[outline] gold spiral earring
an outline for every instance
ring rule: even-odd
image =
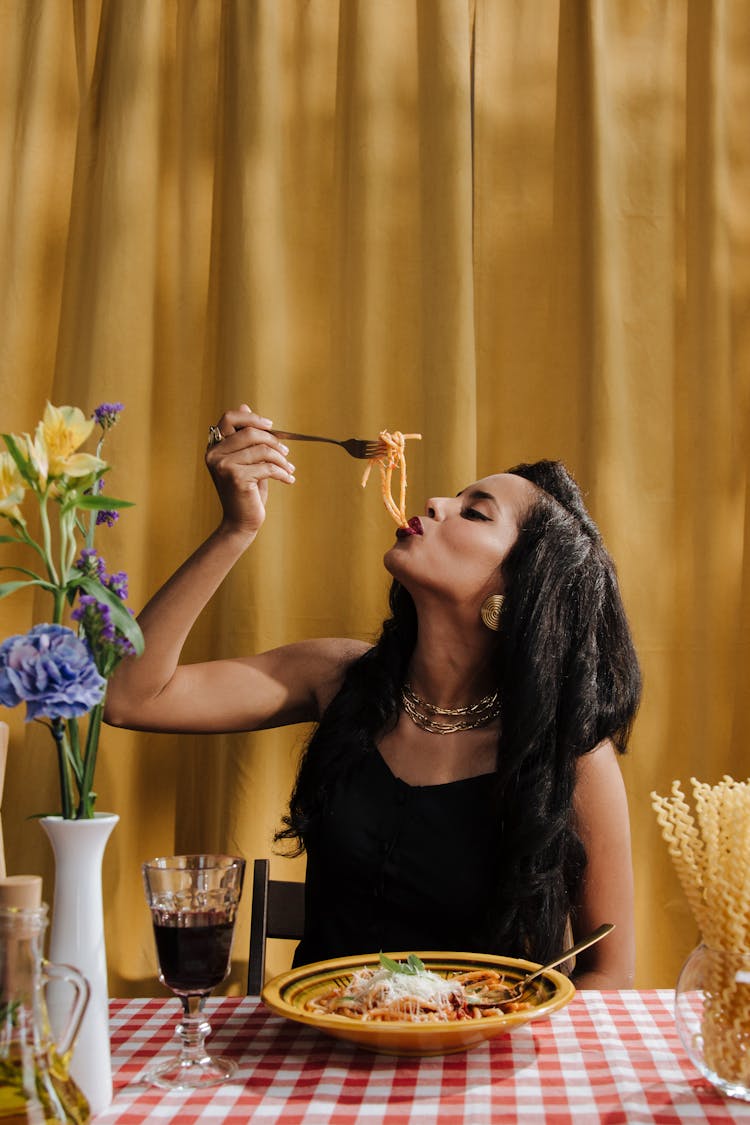
[[[481,607],[480,612],[481,619],[485,626],[493,631],[498,631],[500,627],[500,615],[505,596],[498,594],[487,596]]]

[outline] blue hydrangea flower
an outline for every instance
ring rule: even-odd
[[[12,636],[0,644],[0,703],[9,708],[26,702],[26,721],[42,717],[68,719],[84,715],[102,700],[107,682],[97,670],[88,647],[72,630],[60,625],[40,624],[32,628],[28,634]]]

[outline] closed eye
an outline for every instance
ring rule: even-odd
[[[489,522],[491,518],[474,508],[470,507],[462,509],[461,514],[462,518],[473,520],[479,520]]]

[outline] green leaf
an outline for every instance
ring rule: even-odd
[[[134,506],[133,502],[118,499],[101,495],[87,494],[78,496],[75,501],[75,507],[86,510],[115,510]]]
[[[20,472],[24,480],[30,485],[34,486],[37,482],[36,476],[31,467],[29,462],[22,454],[15,439],[14,435],[8,434],[2,434],[7,448]]]
[[[8,582],[0,585],[0,599],[5,597],[24,587],[29,586],[36,585],[53,592],[56,592],[56,587],[50,583],[42,579],[31,579]]]
[[[403,971],[403,966],[397,962],[388,957],[384,953],[380,952],[379,955],[379,960],[382,967],[392,972],[399,973]]]
[[[0,543],[22,543],[24,542],[22,538],[13,536],[0,536]]]
[[[145,644],[140,627],[131,615],[122,600],[110,590],[97,580],[75,571],[76,575],[67,582],[69,591],[79,587],[102,603],[106,603],[110,610],[113,624],[130,642],[133,646],[137,655],[141,655],[144,650]]]
[[[24,567],[8,565],[0,566],[0,571],[9,570],[15,571],[26,575],[33,579],[37,579],[44,582],[40,575]]]
[[[381,966],[392,972],[399,973],[405,975],[415,975],[425,970],[424,964],[416,954],[409,954],[407,958],[406,962],[396,962],[380,951],[379,956]]]

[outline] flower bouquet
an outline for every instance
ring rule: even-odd
[[[110,467],[101,457],[104,440],[123,408],[119,403],[102,403],[88,419],[77,407],[48,405],[33,435],[2,434],[7,451],[0,452],[0,514],[10,527],[10,534],[0,536],[0,543],[27,546],[41,561],[39,572],[23,566],[3,567],[22,576],[0,584],[0,598],[34,586],[49,592],[52,600],[52,621],[35,625],[27,634],[12,636],[0,643],[0,705],[11,707],[26,703],[26,721],[39,720],[50,727],[57,753],[63,819],[91,819],[94,815],[94,775],[107,681],[123,656],[141,653],[144,640],[130,610],[126,607],[127,577],[124,572],[109,574],[93,543],[97,526],[112,525],[128,502],[103,495],[103,475]],[[34,497],[40,538],[33,538],[22,507]],[[98,426],[98,440],[94,454],[79,450]],[[78,723],[86,716],[85,735]]]

